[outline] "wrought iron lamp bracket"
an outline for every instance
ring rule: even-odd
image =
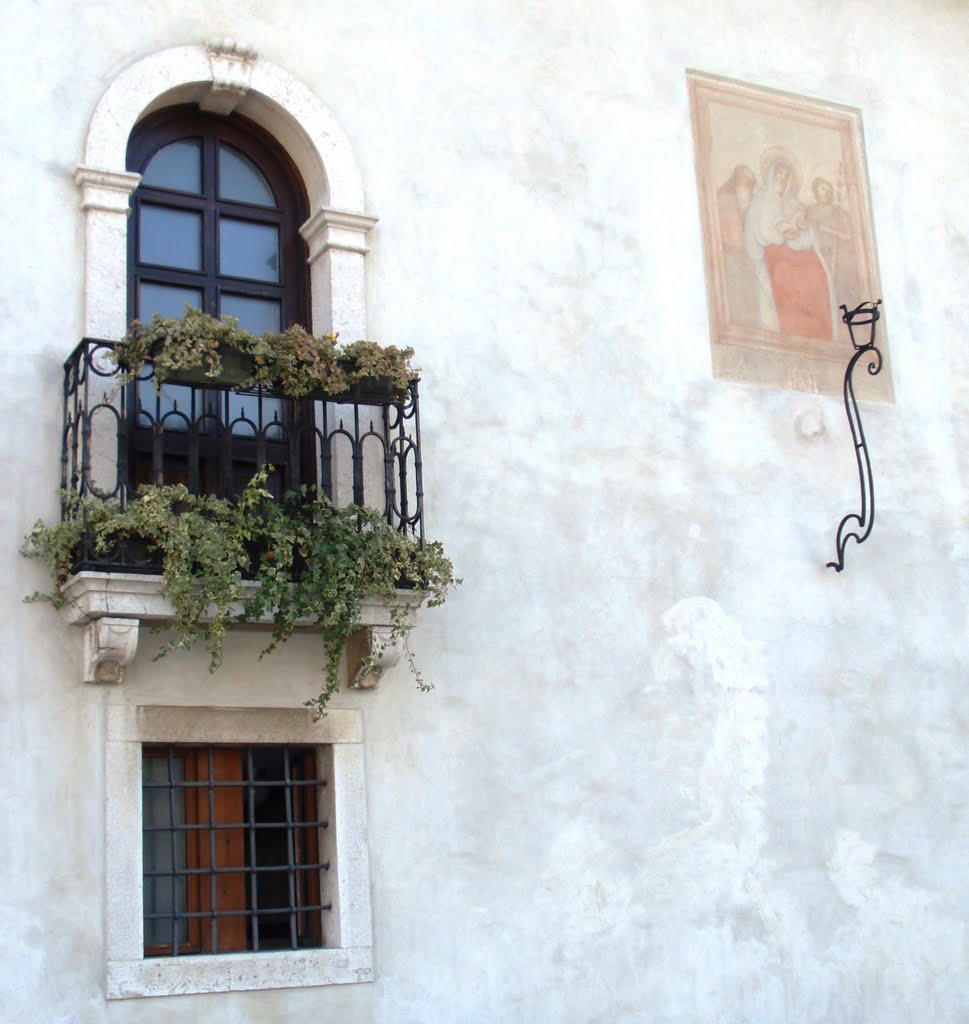
[[[863,543],[871,533],[874,520],[874,490],[870,459],[854,389],[853,374],[858,363],[868,358],[867,371],[872,377],[879,373],[883,364],[882,352],[876,347],[876,326],[880,316],[881,299],[873,302],[864,302],[851,311],[845,305],[841,306],[843,322],[847,324],[855,352],[849,361],[845,373],[843,389],[845,408],[854,443],[860,483],[860,513],[849,513],[843,517],[838,527],[836,538],[837,560],[826,564],[837,572],[843,571],[845,549],[848,539],[853,538],[859,544]],[[857,342],[855,335],[856,328],[863,335],[867,326],[867,341]]]

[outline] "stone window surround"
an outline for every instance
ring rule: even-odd
[[[113,705],[108,707],[105,768],[106,822],[106,995],[110,999],[368,982],[373,980],[370,886],[361,712],[350,709],[332,709],[318,722],[307,709],[179,707]],[[323,855],[332,863],[324,883],[324,901],[333,904],[324,921],[326,948],[275,952],[195,955],[143,958],[143,918],[141,752],[143,743],[230,744],[288,743],[325,748],[329,826],[323,833]]]

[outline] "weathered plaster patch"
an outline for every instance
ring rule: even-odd
[[[709,829],[730,821],[743,826],[736,840],[748,849],[756,850],[763,841],[762,787],[768,758],[766,744],[767,682],[759,650],[744,634],[742,628],[711,599],[698,597],[682,600],[662,616],[666,644],[655,656],[653,666],[655,680],[646,691],[649,698],[665,700],[665,738],[687,756],[680,763],[685,765],[683,795],[694,808],[695,824]]]

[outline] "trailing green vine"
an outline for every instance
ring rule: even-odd
[[[153,381],[157,390],[174,375],[194,371],[220,385],[243,391],[259,385],[275,389],[296,399],[314,392],[337,396],[345,393],[361,380],[380,380],[392,391],[401,394],[418,374],[410,362],[415,350],[360,340],[341,346],[335,333],[316,337],[297,324],[281,332],[256,335],[241,328],[237,319],[227,316],[217,319],[187,305],[181,318],[163,318],[157,313],[149,323],[134,321],[112,355],[129,380],[140,376],[147,362],[153,366]],[[231,354],[243,357],[245,369],[239,380],[224,381],[224,359]]]
[[[235,500],[192,494],[184,485],[144,486],[125,510],[94,498],[68,497],[66,518],[52,526],[39,520],[23,543],[22,554],[45,561],[53,576],[53,589],[43,597],[60,606],[82,538],[86,533],[98,554],[108,554],[122,542],[136,540],[161,556],[163,591],[175,609],[170,626],[178,635],[155,657],[202,642],[210,653],[210,670],[218,669],[225,637],[236,623],[271,618],[272,635],[262,654],[268,654],[291,636],[298,623],[312,622],[322,635],[325,684],[320,694],[306,704],[321,712],[339,685],[337,674],[345,643],[357,628],[364,598],[382,596],[390,606],[393,638],[402,638],[420,688],[427,688],[407,646],[407,605],[397,590],[401,584],[426,592],[429,606],[442,604],[451,588],[459,583],[440,543],[420,544],[396,530],[373,509],[352,505],[340,507],[305,487],[276,499],[266,488],[270,465],[259,471]],[[259,584],[254,589],[242,586],[247,579]]]

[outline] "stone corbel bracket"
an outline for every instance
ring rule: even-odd
[[[61,612],[70,624],[85,628],[84,657],[84,680],[93,683],[119,683],[123,681],[123,668],[132,661],[137,649],[140,622],[163,623],[174,618],[174,609],[162,590],[163,582],[160,576],[144,574],[81,572],[71,577],[64,589],[65,602]],[[426,596],[420,591],[402,590],[397,592],[395,613],[383,598],[367,597],[362,603],[358,630],[350,640],[347,653],[348,679],[351,686],[368,689],[375,687],[385,671],[398,663],[405,648],[405,635],[416,619],[415,612]],[[299,631],[316,631],[315,623],[308,621],[296,623]],[[266,616],[253,626],[272,629],[272,616]],[[243,582],[243,590],[256,587],[255,583]],[[241,614],[241,603],[230,610]]]
[[[249,90],[253,67],[258,55],[254,48],[243,42],[229,38],[220,38],[207,43],[206,48],[212,71],[212,82],[207,94],[200,99],[199,105],[202,110],[222,116],[232,113]]]
[[[116,684],[123,682],[123,669],[133,658],[137,648],[140,622],[136,619],[102,617],[87,624],[85,628],[83,662],[85,683],[99,683]]]
[[[398,664],[406,646],[406,632],[392,626],[374,625],[357,630],[350,639],[347,646],[347,669],[348,685],[353,688],[372,689],[378,685],[384,673]]]

